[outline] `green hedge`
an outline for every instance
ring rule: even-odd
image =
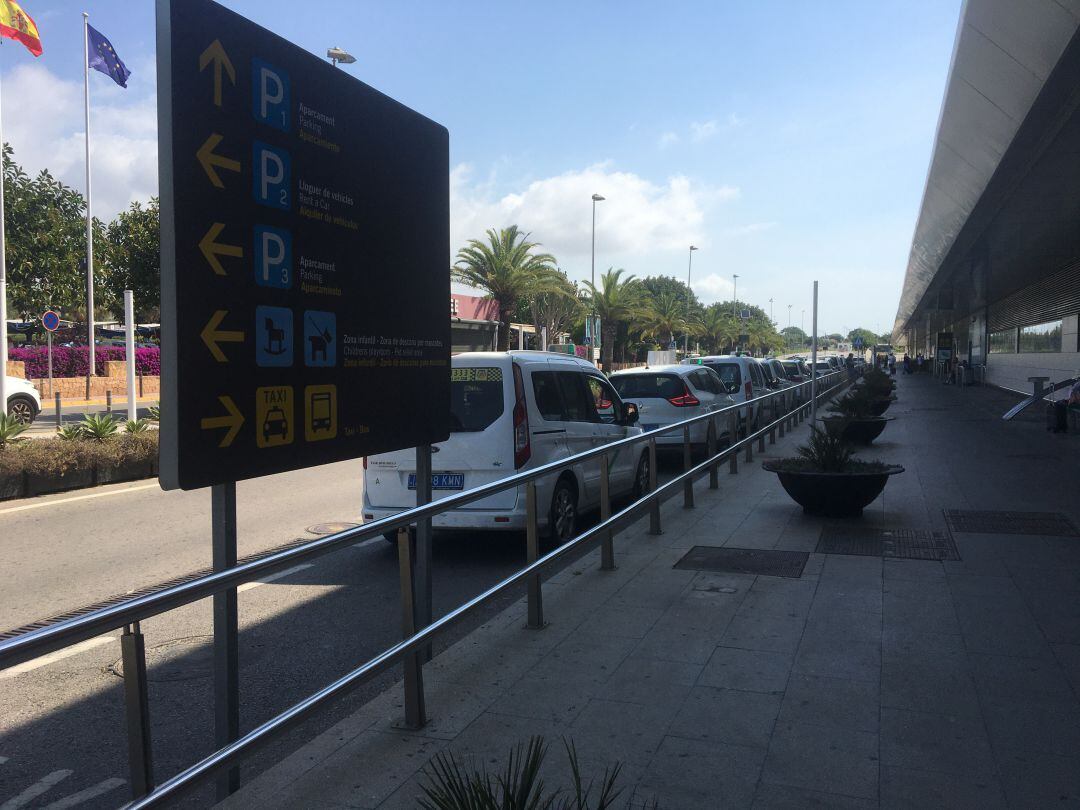
[[[0,451],[0,498],[18,497],[93,485],[113,481],[147,477],[156,473],[158,453],[158,438],[156,430],[139,434],[119,434],[102,441],[49,439],[28,439],[11,443]]]

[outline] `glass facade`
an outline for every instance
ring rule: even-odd
[[[1040,324],[1022,327],[1019,331],[1019,352],[1035,353],[1060,352],[1062,347],[1062,320],[1058,320]]]
[[[989,353],[1016,353],[1017,329],[1010,329],[1008,330],[991,333],[989,337]]]

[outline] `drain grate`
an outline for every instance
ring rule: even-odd
[[[949,533],[918,529],[878,529],[862,527],[836,526],[827,526],[823,528],[815,553],[846,555],[875,556],[893,558],[942,561],[960,559],[955,543]]]
[[[1080,532],[1066,514],[1055,512],[976,511],[945,509],[944,514],[949,529],[954,532],[1065,536],[1073,537],[1080,536]]]
[[[695,546],[673,566],[677,569],[730,573],[736,573],[793,578],[800,578],[809,556],[806,552],[781,551],[702,546]]]

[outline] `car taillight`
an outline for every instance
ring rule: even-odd
[[[688,407],[701,405],[699,399],[694,396],[684,384],[684,392],[682,395],[670,398],[667,401],[674,406],[679,407]]]
[[[513,367],[515,394],[515,402],[513,413],[514,469],[519,469],[531,458],[531,446],[526,402],[523,382],[520,369],[515,363]]]

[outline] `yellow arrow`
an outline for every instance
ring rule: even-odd
[[[217,237],[221,234],[225,227],[223,223],[214,223],[206,234],[199,242],[199,248],[215,273],[223,276],[227,275],[225,270],[217,256],[243,257],[243,247],[236,245],[223,244],[216,242]]]
[[[227,158],[215,153],[214,150],[223,139],[221,135],[213,132],[207,139],[197,152],[196,156],[213,185],[219,188],[224,188],[224,184],[218,175],[214,167],[218,167],[225,170],[237,172],[241,172],[241,165],[239,161]]]
[[[219,442],[219,447],[227,447],[231,445],[245,420],[243,415],[229,396],[219,396],[218,399],[228,412],[228,415],[203,418],[200,425],[203,430],[210,430],[228,427],[228,431]]]
[[[215,39],[207,49],[200,55],[199,68],[201,73],[212,62],[214,66],[214,105],[222,107],[222,75],[223,69],[234,86],[236,82],[235,70],[219,40]]]
[[[223,331],[218,329],[227,314],[226,310],[217,310],[199,335],[216,360],[223,363],[228,362],[228,358],[217,344],[224,342],[243,342],[245,335],[243,331]]]

